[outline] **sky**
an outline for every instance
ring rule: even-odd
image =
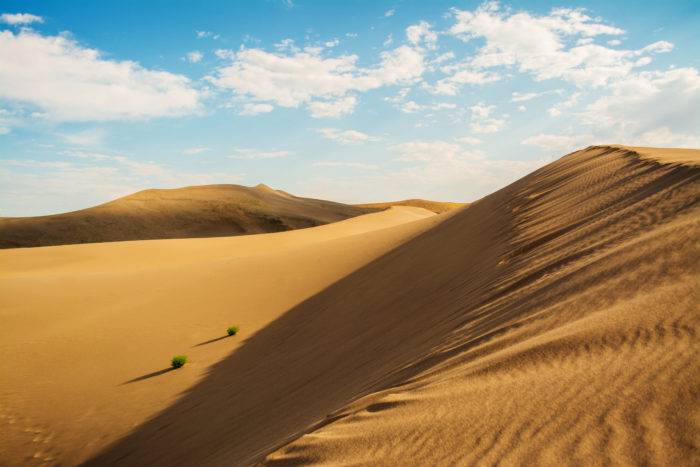
[[[700,1],[475,2],[471,1],[313,1],[309,0],[215,1],[4,1],[0,2],[0,216],[42,215],[81,209],[147,188],[167,188],[214,183],[265,184],[299,195],[355,203],[420,197],[438,200],[473,201],[500,188],[564,154],[594,144],[617,143],[641,146],[700,147]]]

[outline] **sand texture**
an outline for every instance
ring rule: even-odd
[[[27,247],[130,240],[226,236],[284,231],[320,225],[367,213],[374,210],[327,201],[297,197],[261,184],[255,187],[232,185],[214,185],[169,189],[154,189],[142,191],[95,207],[62,214],[33,217],[0,218],[0,248]]]
[[[567,155],[466,208],[435,216],[420,208],[397,208],[311,229],[247,237],[150,241],[0,251],[0,341],[2,348],[0,464],[49,459],[69,464],[87,460],[88,465],[493,465],[602,465],[613,464],[698,465],[700,461],[700,365],[698,339],[700,319],[700,152],[596,146]],[[171,355],[188,352],[193,362],[178,371],[164,371]],[[244,330],[238,338],[219,338],[232,321]]]

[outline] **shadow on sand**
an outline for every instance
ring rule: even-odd
[[[227,339],[234,336],[225,335],[223,336],[222,336],[205,341],[199,343],[191,347],[197,347],[202,346],[213,343],[219,341]]]
[[[125,385],[145,380],[159,376],[167,373],[171,371],[175,370],[175,368],[170,367],[143,375],[133,379],[126,381],[120,385]]]

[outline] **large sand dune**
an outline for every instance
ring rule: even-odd
[[[89,458],[94,465],[222,465],[322,463],[326,465],[577,464],[642,464],[695,465],[699,464],[700,370],[698,350],[700,251],[700,152],[602,146],[575,152],[464,209],[434,217],[417,208],[397,208],[318,228],[261,236],[65,246],[0,252],[3,375],[0,384],[3,431],[0,459],[6,462],[48,458],[72,464]],[[176,352],[189,352],[193,363],[180,370],[164,372],[169,357]],[[245,329],[241,337],[215,340],[232,321]],[[351,224],[352,236],[339,232]]]
[[[0,248],[26,247],[146,239],[206,237],[276,232],[326,224],[373,211],[373,209],[357,207],[328,201],[297,197],[261,184],[255,187],[232,185],[218,185],[198,186],[174,189],[154,189],[142,191],[92,208],[56,215],[32,217],[0,218]]]

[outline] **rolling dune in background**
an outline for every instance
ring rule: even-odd
[[[385,202],[360,204],[354,205],[361,208],[369,208],[386,209],[393,206],[409,206],[420,207],[439,214],[445,212],[455,209],[465,207],[469,203],[445,202],[417,199],[408,199],[403,201]]]
[[[420,208],[400,207],[312,229],[245,237],[131,242],[0,251],[0,305],[2,354],[6,356],[0,380],[0,414],[3,426],[0,454],[2,462],[49,461],[95,465],[294,465],[316,463],[329,465],[576,464],[639,464],[696,465],[700,462],[700,364],[698,346],[700,287],[700,151],[594,146],[566,156],[467,207],[436,216]],[[193,362],[178,371],[165,371],[170,356],[188,352]],[[241,324],[240,337],[219,339],[228,324]]]
[[[320,225],[375,211],[376,209],[362,208],[328,201],[297,197],[261,184],[254,187],[231,185],[209,185],[170,189],[156,189],[146,190],[97,206],[77,211],[49,216],[0,218],[0,248],[28,247],[113,241],[224,236],[276,232]]]

